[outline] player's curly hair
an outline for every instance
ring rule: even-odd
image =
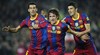
[[[54,8],[51,8],[48,12],[48,20],[49,18],[49,13],[51,13],[55,14],[58,18],[59,20],[59,13],[58,9]]]

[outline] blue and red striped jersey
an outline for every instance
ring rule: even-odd
[[[66,23],[70,25],[71,29],[79,32],[86,30],[85,28],[85,24],[88,24],[86,23],[90,24],[90,21],[87,15],[85,14],[78,14],[78,19],[76,20],[72,20],[74,19],[70,16],[67,16],[63,19]]]
[[[65,50],[64,40],[67,29],[68,29],[66,24],[61,22],[61,21],[58,20],[56,24],[54,25],[50,24],[49,23],[47,27],[48,39],[48,46],[47,51],[54,51],[57,52],[55,51],[60,52],[64,52]]]
[[[90,24],[90,21],[88,17],[85,13],[80,13],[79,15],[78,13],[78,18],[79,19],[75,20],[70,16],[66,16],[63,20],[69,25],[72,30],[79,32],[85,31],[86,30],[85,25],[86,24]],[[76,43],[77,46],[81,46],[81,47],[83,46],[79,45],[80,42],[80,44],[84,43],[80,38],[75,35],[74,34],[74,39]],[[94,40],[92,38],[92,37],[90,33],[87,33],[90,38],[90,42]],[[88,42],[87,45],[89,44]],[[92,43],[93,43],[94,42],[92,42]]]
[[[30,29],[31,39],[30,45],[32,48],[41,49],[45,47],[47,43],[46,44],[47,40],[47,38],[46,34],[47,36],[46,32],[47,34],[45,27],[46,29],[46,25],[47,23],[45,19],[42,15],[38,15],[37,13],[37,17],[33,20],[29,19],[32,17],[28,16],[25,20],[23,20],[20,25],[22,27],[27,26],[28,28],[34,26],[34,24],[38,24],[40,28],[41,29]]]

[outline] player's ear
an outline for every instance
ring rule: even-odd
[[[57,15],[57,20],[59,20],[59,17]]]
[[[30,12],[29,8],[28,11],[29,12]]]

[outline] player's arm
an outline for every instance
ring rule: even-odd
[[[76,35],[76,31],[72,30],[69,25],[67,26],[68,28],[67,32],[72,34]]]
[[[71,31],[78,36],[81,36],[91,31],[90,26],[90,21],[87,15],[85,14],[82,15],[84,16],[82,20],[83,20],[86,30],[81,32],[77,32],[72,30]]]
[[[90,24],[85,24],[85,26],[86,30],[81,32],[76,32],[76,35],[81,36],[85,34],[90,32]]]
[[[85,26],[86,30],[78,33],[81,35],[83,35],[90,32],[91,31],[90,26],[90,24],[85,24]]]
[[[78,32],[73,30],[69,27],[68,27],[70,31],[70,33],[71,33],[78,36],[79,37],[85,34],[90,32],[90,24],[85,24],[85,26],[86,30],[81,32]]]
[[[9,32],[18,32],[18,30],[22,27],[18,26],[15,28],[9,28]]]
[[[3,27],[2,30],[8,32],[16,32],[22,27],[18,26],[15,28],[13,28],[9,26],[7,27]]]

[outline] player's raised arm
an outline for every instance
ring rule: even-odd
[[[22,27],[18,26],[15,28],[13,28],[9,26],[8,27],[4,27],[3,26],[2,31],[9,32],[16,32]]]

